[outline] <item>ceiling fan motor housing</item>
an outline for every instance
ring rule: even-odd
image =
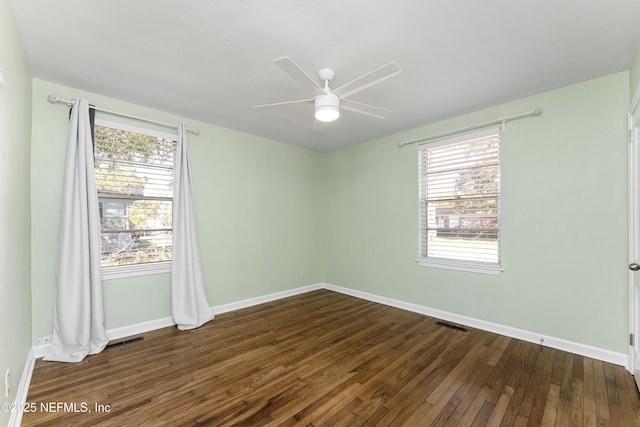
[[[331,94],[322,94],[318,95],[314,98],[315,112],[315,116],[317,120],[324,121],[332,121],[338,118],[340,114],[339,109],[340,100],[338,96],[334,94],[330,93]]]

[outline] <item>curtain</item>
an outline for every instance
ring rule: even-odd
[[[101,352],[109,342],[104,325],[104,313],[102,292],[100,241],[100,219],[94,169],[92,120],[88,103],[85,99],[76,99],[71,110],[69,139],[65,172],[61,228],[59,238],[57,279],[53,335],[51,347],[44,360],[66,362],[80,362],[89,354],[95,354]]]
[[[207,300],[201,266],[196,226],[196,222],[187,145],[186,131],[184,124],[178,124],[178,137],[175,161],[175,172],[173,210],[173,231],[171,283],[172,313],[173,319],[179,329],[191,329],[196,328],[213,319],[214,314]]]

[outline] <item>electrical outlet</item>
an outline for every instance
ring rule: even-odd
[[[40,346],[41,345],[51,344],[52,340],[52,336],[47,336],[38,338],[37,337],[36,344]]]
[[[8,398],[9,396],[10,391],[11,379],[10,375],[11,373],[10,369],[7,369],[5,375],[5,398]]]

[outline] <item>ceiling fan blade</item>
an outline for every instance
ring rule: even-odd
[[[251,107],[255,109],[268,108],[278,108],[284,106],[300,103],[307,103],[311,102],[311,104],[314,100],[313,98],[309,98],[311,99],[298,100],[282,102],[266,104],[258,105]]]
[[[322,90],[322,88],[316,80],[312,78],[288,57],[274,59],[274,63],[305,88],[310,91],[314,93],[320,93]]]
[[[384,114],[390,112],[389,110],[358,102],[346,99],[341,99],[341,108],[344,110],[366,115],[378,118],[385,118]]]
[[[394,62],[390,62],[364,75],[341,86],[332,92],[343,98],[350,96],[380,82],[396,75],[400,73],[401,71],[400,67]]]

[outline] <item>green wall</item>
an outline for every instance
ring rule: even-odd
[[[46,101],[48,93],[67,99],[81,96],[102,107],[172,123],[179,121],[200,129],[200,136],[189,136],[201,248],[208,296],[213,306],[320,282],[325,282],[622,353],[627,351],[627,232],[626,117],[633,70],[541,94],[325,154],[317,153],[36,79],[33,83],[32,174],[32,338],[49,335],[52,327],[56,250],[67,129],[68,107]],[[503,135],[502,163],[503,271],[499,276],[417,267],[417,153],[412,147],[397,148],[396,142],[529,110],[536,106],[545,110],[542,116],[509,123]],[[170,316],[169,274],[105,281],[106,324],[109,329]],[[124,120],[104,115],[104,120]]]
[[[32,186],[32,253],[33,339],[51,334],[52,326],[58,227],[60,220],[62,182],[68,130],[68,106],[49,103],[45,98],[50,94],[67,99],[82,97],[101,107],[170,123],[182,122],[201,131],[199,136],[188,135],[203,269],[209,303],[214,306],[321,282],[319,210],[321,206],[321,154],[250,135],[137,106],[102,96],[34,79],[33,85]],[[170,316],[169,273],[104,281],[106,325],[109,329]],[[128,120],[98,113],[95,117],[115,122]],[[128,122],[137,126],[144,126],[141,122]]]
[[[627,171],[626,122],[629,94],[629,74],[625,72],[538,95],[365,143],[328,154],[324,165],[327,197],[324,246],[328,268],[325,282],[622,353],[627,353],[628,320],[627,271]],[[413,147],[397,148],[397,142],[528,111],[535,107],[544,109],[541,116],[508,123],[502,138],[502,263],[505,270],[498,276],[421,267],[416,264],[418,218],[417,153]]]
[[[0,309],[0,402],[13,402],[31,344],[30,340],[31,334],[30,261],[30,201],[29,197],[30,175],[31,81],[31,77],[14,21],[12,8],[9,0],[0,0],[0,65],[3,69],[4,83],[0,84],[0,301],[3,305]],[[7,369],[11,370],[11,393],[7,400],[4,396],[4,375]],[[0,411],[0,425],[7,425],[10,413]]]
[[[635,90],[639,89],[640,83],[640,43],[638,43],[636,47],[635,54],[632,60],[630,68],[629,78],[630,82],[630,92],[632,98],[635,94]]]

